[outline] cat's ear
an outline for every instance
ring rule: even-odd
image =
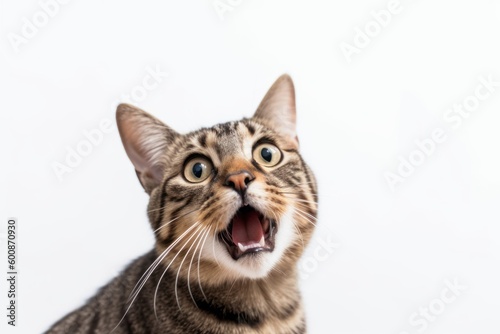
[[[296,115],[295,92],[293,82],[290,76],[286,74],[284,74],[277,79],[271,87],[261,102],[253,118],[262,122],[289,140],[292,145],[298,148],[298,139],[296,131]]]
[[[140,109],[128,104],[120,104],[117,108],[116,116],[119,133],[123,144],[127,154],[134,166],[138,177],[144,189],[149,193],[162,182],[165,163],[164,154],[168,145],[173,141],[178,134],[153,116]]]

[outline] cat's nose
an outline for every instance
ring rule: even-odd
[[[241,171],[239,171],[235,173],[233,173],[227,176],[224,184],[229,187],[233,188],[236,191],[241,195],[243,196],[245,193],[249,183],[253,181],[255,178],[251,173],[245,170]]]

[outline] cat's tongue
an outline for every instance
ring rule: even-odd
[[[232,237],[233,241],[235,245],[250,245],[255,244],[256,246],[262,242],[264,234],[263,228],[259,218],[259,213],[254,210],[250,210],[252,211],[240,212],[233,218]]]

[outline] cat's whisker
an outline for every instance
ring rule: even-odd
[[[186,240],[181,248],[175,255],[163,272],[158,281],[155,291],[153,300],[154,312],[156,318],[158,321],[158,318],[156,308],[156,302],[158,290],[161,282],[166,273],[179,254],[180,254],[189,241],[196,235],[195,232]],[[192,225],[194,226],[198,226],[200,222],[196,222]]]
[[[312,219],[315,221],[317,221],[317,217],[314,216],[309,213],[311,212],[306,212],[313,209],[314,208],[310,206],[314,206],[317,207],[317,204],[313,203],[310,203],[298,201],[293,200],[295,201],[294,206],[295,209],[299,210],[305,214],[306,214]]]
[[[301,231],[299,227],[295,221],[296,220],[292,219],[292,223],[296,231],[298,232],[298,237],[299,235],[302,245],[303,250],[305,247],[303,236]]]
[[[315,184],[315,182],[311,181],[309,182],[305,182],[294,184],[289,185],[285,186],[274,186],[280,189],[295,188],[299,188],[299,186],[313,184]]]
[[[302,232],[300,229],[300,228],[297,223],[294,219],[292,219],[292,223],[296,231],[297,231],[301,241],[302,247],[304,249],[305,249],[305,245]]]
[[[196,247],[193,252],[188,269],[187,277],[188,289],[190,295],[193,302],[198,309],[198,306],[193,296],[190,285],[190,275],[193,262],[194,258],[197,253],[199,247],[202,241],[209,232],[209,228],[205,227],[204,230],[204,232],[200,239],[198,241]]]
[[[183,239],[185,235],[189,233],[195,226],[194,225],[189,228],[183,233],[166,248],[158,258],[158,260],[152,269],[150,270],[137,291],[135,293],[134,299],[152,274],[153,272],[159,265],[172,249]]]
[[[282,195],[290,194],[295,195],[299,195],[303,194],[301,192],[293,191],[283,191],[279,190],[279,193]],[[311,192],[308,192],[306,193],[312,196],[317,198],[319,195],[319,194]],[[325,197],[325,195],[322,195],[322,197]],[[328,196],[327,194],[326,197]]]
[[[317,201],[313,201],[301,199],[289,196],[283,196],[286,197],[286,198],[291,200],[298,206],[307,209],[311,209],[311,206],[305,205],[308,204],[312,205],[315,207],[319,206]],[[313,217],[315,218],[314,215]]]
[[[156,233],[161,229],[167,226],[173,222],[188,215],[197,211],[199,209],[195,209],[195,210],[190,211],[175,218],[166,223],[162,224],[162,226],[161,226],[152,232]]]
[[[157,267],[161,262],[166,257],[169,252],[175,245],[177,243],[192,229],[197,225],[194,225],[189,228],[170,245],[166,250],[166,252],[162,252],[161,259],[150,271],[147,276],[143,279],[143,281],[136,292],[131,301],[124,314],[118,323],[113,329],[111,332],[112,332],[118,328],[118,327],[125,318],[127,314],[132,306],[138,295],[149,278]]]
[[[218,261],[215,251],[215,245],[216,241],[217,233],[216,233],[218,229],[218,222],[217,225],[214,229],[214,236],[213,240],[212,247],[214,258],[218,266],[220,267],[220,263]]]
[[[203,290],[201,285],[200,274],[200,266],[202,250],[203,250],[205,243],[209,236],[211,231],[211,229],[210,227],[205,236],[199,252],[198,259],[197,272],[198,284],[201,292],[206,302],[207,300],[207,298]]]
[[[317,197],[318,198],[315,194],[307,192],[303,192],[299,191],[298,192],[290,191],[284,191],[278,190],[279,194],[283,197],[293,199],[301,199],[317,201]]]
[[[299,199],[293,197],[285,196],[286,197],[296,202],[306,203],[316,205],[318,205],[318,202],[314,201]]]
[[[296,230],[298,233],[301,240],[303,250],[305,247],[303,236],[301,231],[300,230],[300,229],[297,224],[293,219],[292,221],[293,225]]]
[[[158,211],[163,210],[168,207],[165,205],[159,208],[148,210],[147,209],[147,213],[150,213]]]
[[[186,231],[182,234],[167,247],[162,253],[162,255],[158,258],[159,260],[154,266],[148,273],[146,277],[144,279],[140,286],[133,296],[134,300],[135,299],[140,291],[152,274],[153,272],[160,264],[172,249],[196,226],[193,225]],[[130,301],[130,296],[129,299]]]
[[[304,242],[303,238],[302,233],[293,219],[292,222],[294,227],[297,231],[299,235],[302,242],[303,248],[305,248],[304,246]],[[277,216],[276,212],[272,211],[270,211],[270,213],[273,217],[273,219],[277,222],[279,221],[279,217]],[[279,269],[278,268],[274,268],[272,269],[283,275],[285,275],[285,273]]]
[[[127,300],[127,302],[130,301],[130,300],[135,293],[136,291],[136,289],[141,282],[141,281],[149,272],[156,263],[160,262],[163,257],[163,256],[168,250],[168,248],[162,252],[148,268],[139,279],[137,283],[135,285]]]
[[[305,214],[315,221],[319,220],[314,216],[310,214],[310,213],[300,209],[299,207],[306,209],[310,209],[310,207],[306,206],[305,205],[300,203],[295,203],[299,206],[294,209],[296,209]]]
[[[314,226],[316,227],[316,224],[312,221],[306,216],[304,216],[300,211],[299,212],[297,208],[294,208],[296,214],[297,214],[308,221],[309,222]]]
[[[177,271],[177,273],[175,281],[175,286],[174,290],[177,303],[180,311],[182,309],[181,308],[178,297],[177,288],[179,276],[183,264],[186,258],[189,254],[189,253],[195,244],[197,240],[202,234],[202,232],[207,228],[203,226],[199,226],[197,230],[193,233],[197,235],[196,237],[187,251],[182,260]],[[188,289],[190,292],[189,283],[189,279],[188,282]],[[189,276],[189,271],[188,274]]]
[[[237,278],[234,278],[230,288],[227,293],[228,295],[232,290],[232,289],[234,286],[237,280]]]
[[[285,274],[283,271],[277,268],[274,268],[272,269],[284,276]]]
[[[279,218],[277,214],[274,210],[269,210],[267,214],[270,214],[276,223],[278,223],[280,219]]]

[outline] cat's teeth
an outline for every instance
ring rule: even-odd
[[[253,243],[246,245],[241,244],[243,243],[238,243],[238,247],[240,250],[240,251],[244,252],[249,249],[263,247],[265,247],[265,239],[263,235],[260,240],[259,243]]]
[[[262,236],[260,242],[259,240],[259,244],[261,247],[265,247],[265,240],[264,236]]]
[[[244,252],[249,249],[253,248],[258,247],[261,245],[253,243],[252,244],[244,245],[240,243],[238,243],[238,248],[239,246],[240,251]]]

